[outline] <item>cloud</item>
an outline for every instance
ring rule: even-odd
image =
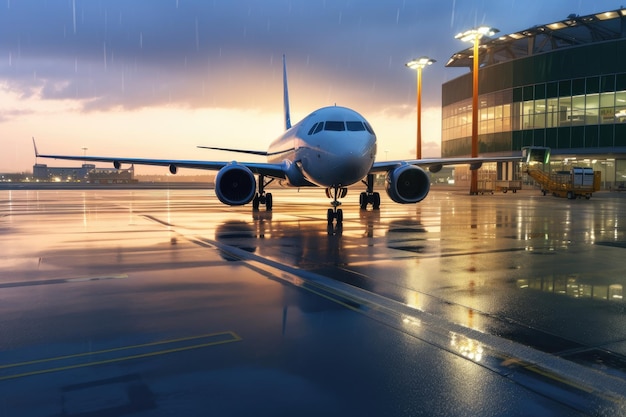
[[[0,123],[6,122],[15,118],[26,116],[33,114],[34,112],[30,110],[18,109],[3,109],[0,113]]]
[[[357,101],[372,95],[384,103],[396,101],[406,87],[394,80],[397,73],[411,79],[403,65],[409,55],[396,52],[414,40],[416,22],[425,22],[414,5],[401,2],[353,4],[349,2],[306,1],[226,2],[158,1],[149,3],[115,0],[100,2],[74,0],[63,3],[24,0],[8,3],[7,9],[0,12],[0,52],[9,58],[9,64],[0,66],[0,77],[11,80],[28,95],[43,85],[42,99],[80,99],[85,101],[85,110],[104,110],[117,107],[135,108],[173,102],[194,107],[209,106],[218,101],[225,106],[241,104],[228,98],[243,91],[255,96],[266,96],[269,91],[264,80],[269,79],[280,87],[280,57],[285,52],[294,67],[307,75],[308,84],[325,83],[324,93],[311,88],[307,93],[334,100],[342,97],[334,92],[346,83]],[[245,106],[263,105],[262,101],[244,98]]]
[[[281,55],[288,54],[290,76],[303,94],[315,103],[358,103],[368,112],[379,106],[399,109],[414,102],[415,74],[403,65],[412,58],[427,55],[439,61],[424,73],[423,105],[440,105],[441,84],[467,70],[444,69],[445,63],[452,54],[466,46],[453,38],[456,33],[479,24],[495,25],[504,31],[513,31],[561,18],[572,12],[584,13],[602,6],[598,4],[572,7],[570,3],[510,0],[452,1],[431,0],[415,2],[396,0],[385,1],[271,0],[194,1],[190,0],[109,0],[102,2],[83,0],[50,1],[22,0],[9,2],[0,11],[0,58],[0,76],[28,96],[41,89],[41,98],[47,100],[77,99],[82,101],[84,112],[118,108],[133,109],[171,104],[196,108],[218,106],[268,109],[276,106],[270,97],[280,97]]]
[[[387,0],[383,1],[339,0],[135,0],[7,0],[0,8],[0,118],[7,148],[15,151],[0,161],[6,167],[26,166],[32,162],[31,136],[45,136],[56,143],[69,145],[68,153],[84,145],[85,135],[108,150],[122,150],[131,143],[141,148],[122,151],[137,154],[147,151],[144,139],[155,140],[165,122],[182,137],[181,128],[193,125],[198,133],[185,132],[194,142],[186,145],[192,150],[196,138],[231,140],[215,129],[219,126],[231,127],[235,120],[248,120],[237,132],[248,138],[258,137],[262,122],[277,122],[263,134],[270,138],[281,128],[282,90],[282,55],[287,54],[292,115],[296,121],[318,107],[336,104],[352,107],[370,120],[378,135],[380,157],[401,158],[414,156],[416,76],[403,64],[424,54],[438,61],[423,72],[423,155],[436,156],[441,134],[441,86],[445,82],[467,72],[468,68],[444,68],[449,56],[467,47],[453,35],[481,23],[499,28],[503,34],[563,19],[572,12],[582,15],[617,8],[612,0],[585,2],[530,0]],[[180,139],[173,143],[167,138],[158,142],[172,154],[181,147]],[[238,115],[226,121],[224,113]],[[120,141],[112,147],[110,136]]]

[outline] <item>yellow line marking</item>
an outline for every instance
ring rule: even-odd
[[[128,274],[117,274],[113,275],[90,276],[73,278],[59,278],[39,280],[30,281],[10,282],[0,283],[0,288],[12,288],[32,286],[51,285],[82,282],[99,281],[117,279],[124,279],[128,278]]]
[[[103,280],[120,279],[124,279],[128,278],[128,274],[116,274],[114,275],[92,276],[83,277],[79,278],[71,278],[64,280],[67,282],[83,282]]]
[[[560,376],[548,370],[538,367],[540,366],[532,365],[524,368],[532,372],[534,372],[545,377],[569,386],[588,393],[592,393],[594,390],[591,388],[575,382]]]
[[[85,367],[112,363],[161,355],[178,352],[236,342],[243,340],[240,336],[231,331],[223,332],[161,341],[91,352],[89,352],[30,361],[0,366],[0,369],[4,369],[69,359],[120,351],[181,342],[192,340],[229,335],[230,339],[221,340],[200,344],[185,346],[174,348],[109,359],[98,361],[92,361],[84,363],[40,370],[5,376],[0,376],[0,381],[19,378],[29,376],[55,372]]]
[[[5,365],[1,365],[0,369],[10,368],[48,362],[68,359],[101,354],[125,350],[129,350],[138,348],[162,345],[164,344],[177,343],[187,341],[213,337],[224,335],[231,335],[235,339],[241,340],[241,338],[233,332],[229,331],[230,332],[222,332],[188,337],[158,341],[142,344],[126,346],[97,351],[81,353],[37,360]]]

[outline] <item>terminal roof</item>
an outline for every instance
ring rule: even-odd
[[[532,27],[518,32],[491,38],[483,37],[480,44],[480,66],[487,66],[537,54],[580,45],[617,39],[626,37],[626,7],[614,10],[583,16],[572,14],[563,20],[552,23]],[[473,48],[471,47],[454,54],[446,64],[446,67],[467,67],[472,68]]]

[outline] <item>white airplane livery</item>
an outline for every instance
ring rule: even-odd
[[[271,143],[267,151],[262,151],[203,146],[198,148],[218,150],[265,156],[268,162],[257,162],[182,160],[40,154],[33,139],[36,157],[97,162],[110,162],[118,169],[124,164],[168,166],[171,173],[175,174],[179,168],[192,168],[218,171],[215,181],[215,194],[221,202],[228,205],[244,205],[252,202],[253,210],[258,210],[262,204],[268,210],[272,209],[273,203],[272,194],[265,191],[267,186],[276,180],[282,186],[299,187],[322,187],[332,201],[327,213],[328,223],[342,224],[343,216],[339,200],[346,196],[349,186],[362,182],[366,189],[360,193],[360,208],[366,210],[370,204],[375,211],[380,207],[380,194],[374,191],[374,174],[386,173],[385,189],[393,202],[404,204],[418,203],[426,197],[430,189],[430,178],[425,168],[433,172],[439,171],[443,165],[470,164],[470,169],[479,169],[483,162],[520,161],[520,157],[462,158],[406,160],[375,162],[377,144],[374,130],[366,119],[354,110],[338,106],[325,107],[314,111],[296,124],[291,125],[285,59],[283,55],[283,82],[286,131]]]

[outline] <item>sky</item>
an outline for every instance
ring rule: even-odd
[[[160,0],[5,0],[0,7],[0,172],[29,172],[35,162],[68,167],[70,161],[35,160],[31,137],[35,137],[41,153],[130,157],[231,160],[242,155],[195,148],[199,145],[263,150],[284,131],[282,95],[282,54],[287,57],[292,122],[298,121],[317,108],[334,104],[352,108],[369,120],[378,136],[378,160],[414,158],[416,145],[416,75],[404,63],[424,55],[438,61],[423,71],[422,110],[423,157],[440,157],[442,84],[470,71],[466,68],[445,68],[445,64],[454,53],[471,46],[453,38],[458,33],[483,24],[500,29],[501,35],[564,19],[571,14],[583,15],[620,8],[619,2],[599,0]],[[138,174],[161,172],[167,167],[135,167]],[[245,161],[259,160],[247,155]]]

